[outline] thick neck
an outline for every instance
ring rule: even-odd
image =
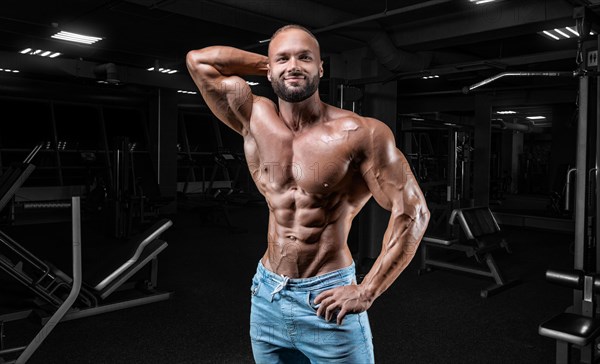
[[[292,103],[279,99],[279,113],[281,118],[292,131],[298,131],[307,126],[321,120],[325,110],[325,106],[320,99],[318,92],[316,92],[306,100],[296,103]]]

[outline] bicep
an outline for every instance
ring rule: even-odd
[[[252,111],[253,95],[248,84],[241,77],[233,75],[229,76],[222,75],[217,69],[210,65],[194,62],[193,56],[188,55],[187,64],[189,70],[192,77],[208,107],[221,121],[240,134],[244,133],[247,127]]]

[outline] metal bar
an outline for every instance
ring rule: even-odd
[[[571,181],[571,174],[577,170],[576,168],[572,168],[568,170],[566,179],[565,198],[565,211],[569,211],[570,207],[570,191],[571,185],[570,187]]]
[[[576,182],[575,201],[575,231],[574,254],[574,269],[584,270],[585,240],[585,213],[586,191],[586,177],[587,170],[586,165],[587,143],[587,123],[588,117],[589,79],[587,75],[580,78],[579,99],[579,114],[577,130]]]
[[[26,363],[31,356],[33,354],[71,307],[77,298],[82,284],[81,249],[81,233],[80,210],[80,197],[72,197],[72,232],[73,238],[72,247],[73,283],[71,291],[67,298],[50,319],[26,348],[16,361],[17,364]]]
[[[574,76],[573,72],[555,71],[547,71],[545,72],[504,72],[491,77],[473,85],[464,87],[461,91],[466,94],[473,90],[482,86],[493,82],[501,78],[508,77],[531,77],[535,76],[546,77],[572,77]]]
[[[162,301],[170,299],[172,292],[164,292],[160,293],[129,300],[100,306],[87,309],[78,310],[74,310],[65,315],[62,319],[62,322],[92,316],[100,314],[143,305]],[[42,323],[47,322],[48,319],[42,319]]]
[[[600,227],[600,204],[597,200],[600,196],[600,185],[598,182],[598,178],[596,178],[595,183],[596,204],[595,209],[595,224],[594,239],[596,243],[596,272],[600,271],[597,267],[600,267],[600,248],[598,248]],[[595,167],[597,171],[600,163],[600,94],[600,83],[597,83],[597,94],[596,105],[597,109],[596,118],[596,142]],[[600,34],[597,39],[597,44],[600,44]],[[596,70],[600,71],[600,66],[598,66]],[[597,177],[598,172],[596,172]]]
[[[18,347],[2,350],[0,350],[0,356],[9,354],[13,354],[24,350],[26,349],[26,346],[21,346],[23,347]]]
[[[473,268],[468,267],[440,261],[434,260],[427,260],[426,264],[428,265],[460,271],[470,273],[487,277],[494,278],[492,273],[481,269]]]

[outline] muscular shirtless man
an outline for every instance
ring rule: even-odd
[[[188,52],[187,66],[205,101],[219,119],[242,136],[249,169],[259,190],[265,197],[269,207],[268,245],[252,283],[251,335],[254,358],[257,363],[303,362],[322,363],[370,363],[374,361],[372,339],[366,310],[394,281],[411,261],[428,223],[429,213],[423,196],[403,154],[396,148],[393,133],[384,123],[323,103],[319,98],[318,85],[323,72],[318,41],[306,28],[290,24],[275,32],[269,44],[268,57],[229,47],[216,46]],[[353,258],[346,242],[352,221],[372,195],[382,207],[392,212],[383,240],[381,253],[361,284],[356,284]],[[278,105],[265,98],[255,96],[241,77],[247,75],[266,75],[278,97]]]

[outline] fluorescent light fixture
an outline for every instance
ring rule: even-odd
[[[40,49],[34,50],[31,48],[27,48],[20,51],[19,52],[19,53],[29,55],[35,55],[45,57],[54,58],[60,55],[61,55],[61,53],[47,50],[42,50]]]
[[[560,30],[562,29],[555,28],[554,30],[559,34],[564,37],[566,38],[570,38],[570,36],[566,33],[562,31]]]
[[[188,94],[192,94],[194,95],[198,93],[194,91],[181,90],[176,91],[179,93]]]
[[[576,36],[579,36],[579,33],[575,30],[570,27],[566,27],[565,29],[571,33]]]
[[[546,119],[546,117],[544,116],[530,116],[526,117],[527,119],[532,120],[539,120]]]
[[[178,72],[178,70],[174,70],[166,68],[161,68],[163,67],[159,68],[158,67],[158,72],[169,74],[173,74],[177,72]],[[155,67],[150,67],[146,69],[149,71],[155,71]]]
[[[430,79],[439,78],[439,75],[431,75],[427,76],[423,76],[422,79]]]
[[[63,31],[61,31],[51,36],[51,38],[63,40],[73,42],[87,44],[92,44],[104,39],[100,37],[90,36],[74,33]]]
[[[516,114],[516,111],[508,110],[504,110],[502,111],[498,111],[495,113],[503,115],[512,114]]]
[[[1,71],[8,73],[18,73],[21,71],[13,69],[0,68],[0,72],[3,72]]]
[[[245,82],[250,86],[254,86],[259,85],[259,82],[247,81]]]
[[[537,33],[551,39],[556,40],[570,39],[572,36],[579,37],[579,33],[577,32],[575,27],[563,27],[561,28],[557,28],[545,30]],[[594,31],[590,31],[590,35],[595,35]]]
[[[475,3],[476,5],[483,4],[495,1],[496,0],[468,0],[472,3]]]
[[[561,39],[557,36],[553,34],[546,30],[544,30],[543,33],[544,34],[549,37],[555,40],[559,40]]]

